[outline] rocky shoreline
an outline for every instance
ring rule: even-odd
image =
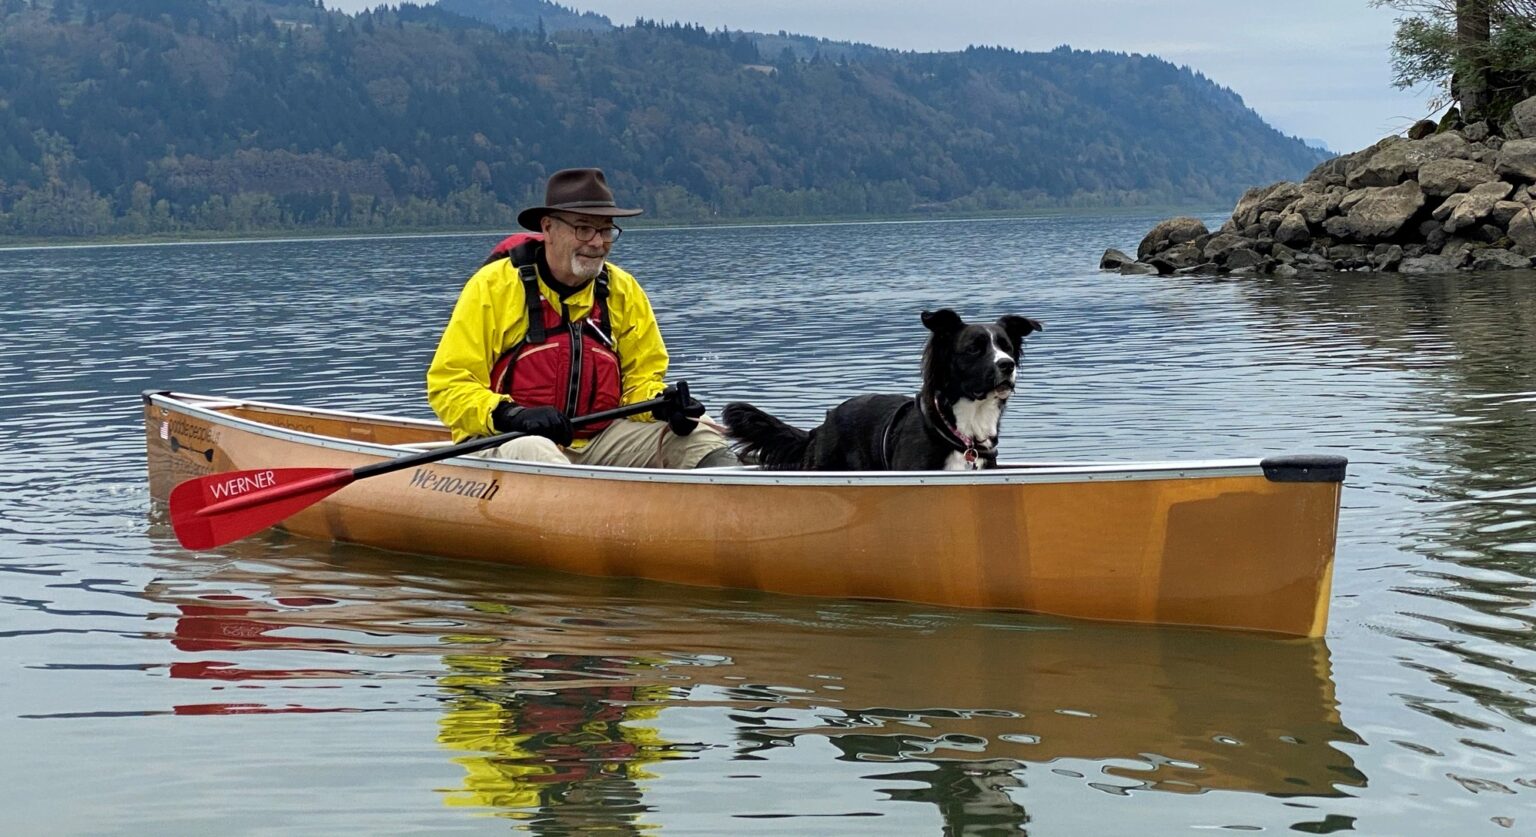
[[[1139,244],[1135,259],[1116,249],[1106,250],[1099,268],[1127,274],[1187,274],[1258,273],[1290,275],[1304,271],[1366,271],[1420,273],[1531,268],[1536,257],[1536,96],[1516,106],[1501,136],[1492,134],[1487,123],[1420,122],[1405,137],[1391,136],[1366,149],[1323,162],[1299,183],[1284,181],[1246,191],[1228,220],[1213,234],[1199,218],[1179,217],[1158,223]]]

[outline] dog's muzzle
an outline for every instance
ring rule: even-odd
[[[966,395],[973,400],[980,401],[990,398],[997,398],[1001,400],[1005,400],[1012,395],[1016,388],[1015,383],[1006,379],[999,382],[990,388],[974,392],[967,392]]]

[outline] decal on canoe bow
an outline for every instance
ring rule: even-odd
[[[184,450],[199,455],[206,461],[210,463],[213,461],[214,452],[214,448],[201,448],[187,445],[179,440],[177,436],[169,436],[169,445],[173,452]]]
[[[174,417],[167,422],[162,420],[161,431],[161,437],[166,438],[170,435],[178,436],[184,439],[191,439],[212,444],[212,434],[206,425],[193,423]]]
[[[488,481],[475,481],[454,477],[446,477],[428,468],[418,468],[412,472],[410,482],[411,488],[469,497],[481,500],[491,500],[500,489],[498,480],[493,478]]]

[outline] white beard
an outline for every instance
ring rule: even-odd
[[[575,252],[571,257],[569,267],[571,272],[582,281],[589,281],[596,278],[602,271],[604,260],[601,256],[593,257],[584,256]]]

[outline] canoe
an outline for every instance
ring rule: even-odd
[[[566,466],[461,457],[363,479],[292,514],[281,527],[303,537],[357,543],[395,551],[514,564],[588,575],[636,577],[683,584],[754,589],[784,594],[898,600],[954,607],[1018,610],[1094,620],[1198,626],[1321,637],[1326,627],[1345,458],[1331,455],[1291,455],[1252,459],[1117,463],[1003,463],[995,470],[971,472],[770,472],[749,468],[684,471]],[[356,468],[388,462],[449,441],[448,431],[435,421],[150,390],[143,395],[150,494],[162,504],[181,481],[226,472],[295,467]]]

